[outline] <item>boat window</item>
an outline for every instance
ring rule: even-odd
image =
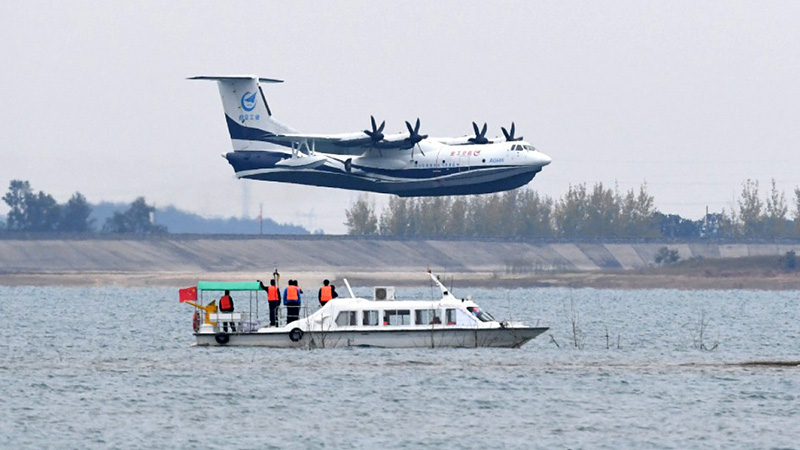
[[[490,313],[484,311],[477,307],[467,307],[467,309],[471,312],[480,320],[484,322],[491,322],[496,320],[489,314]]]
[[[355,325],[357,324],[356,317],[356,311],[340,311],[335,321],[338,326],[342,326]]]
[[[379,325],[379,311],[373,310],[364,310],[363,315],[362,324],[366,326],[375,326]]]
[[[384,325],[388,325],[392,326],[397,325],[411,325],[411,315],[410,310],[386,310],[384,313]]]
[[[454,309],[446,309],[445,314],[445,323],[448,325],[455,325],[456,323],[456,310]]]
[[[424,325],[441,324],[441,320],[439,310],[433,309],[427,309],[423,310],[415,310],[415,323],[418,325]]]

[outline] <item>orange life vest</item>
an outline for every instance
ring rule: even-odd
[[[322,286],[320,292],[320,301],[325,302],[326,302],[332,299],[332,287],[330,286]]]
[[[288,301],[298,301],[299,299],[299,287],[292,285],[286,287],[286,296],[285,300]]]
[[[268,301],[278,301],[280,300],[279,295],[279,291],[278,287],[270,285],[267,289]]]
[[[220,308],[219,306],[220,311],[225,312],[229,312],[233,310],[233,306],[231,297],[227,295],[223,295],[220,299]]]

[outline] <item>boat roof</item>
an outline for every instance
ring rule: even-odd
[[[337,310],[348,310],[354,308],[362,310],[371,309],[410,309],[433,308],[448,306],[452,307],[460,305],[464,307],[472,306],[475,307],[479,305],[470,300],[462,300],[449,296],[437,299],[381,300],[375,300],[358,297],[339,297],[331,300],[327,303]]]
[[[256,291],[261,290],[260,282],[230,282],[208,281],[199,281],[196,288],[200,291],[223,291],[227,290],[232,291]]]

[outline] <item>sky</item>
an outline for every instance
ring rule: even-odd
[[[599,183],[625,191],[646,184],[660,211],[698,220],[706,211],[734,210],[746,179],[758,180],[764,198],[773,178],[790,205],[800,181],[800,1],[557,1],[395,1],[272,1],[0,2],[0,82],[3,92],[0,104],[0,189],[5,192],[11,179],[24,179],[64,203],[77,190],[91,202],[131,202],[139,195],[158,207],[170,205],[208,217],[257,216],[261,206],[267,218],[333,234],[346,232],[344,213],[360,195],[354,191],[237,179],[222,155],[231,149],[217,88],[214,82],[186,81],[192,75],[248,74],[283,79],[285,83],[264,86],[274,117],[302,133],[356,132],[368,128],[370,115],[387,122],[386,132],[405,131],[404,120],[421,119],[423,135],[456,136],[471,134],[471,122],[488,122],[491,137],[514,121],[519,134],[554,160],[526,187],[558,199],[573,185]],[[389,201],[387,195],[369,194],[378,209]]]

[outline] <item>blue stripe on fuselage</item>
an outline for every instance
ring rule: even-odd
[[[485,171],[520,170],[521,166],[499,165],[487,166],[483,165],[466,167],[443,167],[396,169],[383,169],[354,165],[353,168],[364,173],[347,173],[337,167],[321,166],[313,170],[317,173],[322,172],[360,178],[371,178],[377,176],[411,181],[424,180],[430,180],[460,174],[475,174]],[[263,169],[274,169],[279,161],[291,158],[289,154],[281,152],[260,151],[237,151],[226,154],[226,158],[233,167],[236,172]],[[526,173],[539,172],[540,168],[532,167]],[[283,168],[280,170],[291,170]]]
[[[242,125],[231,118],[226,113],[226,121],[231,139],[268,142],[274,144],[286,147],[292,147],[289,143],[275,141],[271,139],[275,134],[267,131]]]
[[[492,170],[519,170],[525,166],[499,165],[492,165],[490,166],[482,165],[454,167],[440,167],[422,168],[414,167],[406,169],[382,169],[378,168],[353,165],[353,168],[360,170],[368,174],[409,179],[428,179],[462,173]],[[531,166],[529,172],[537,172],[542,169]]]

